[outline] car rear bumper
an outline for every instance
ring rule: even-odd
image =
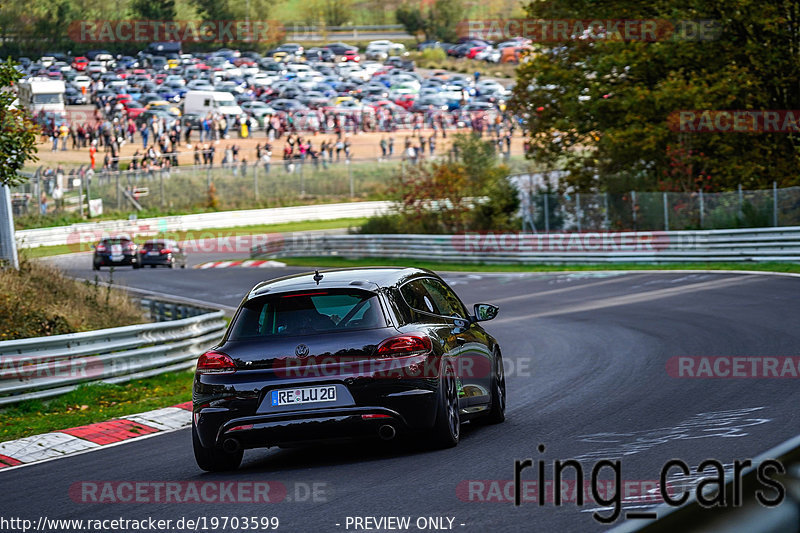
[[[227,439],[237,439],[239,447],[246,449],[308,442],[356,438],[377,437],[381,427],[389,425],[396,431],[409,430],[409,425],[404,417],[396,411],[381,407],[349,407],[340,408],[254,416],[232,419],[217,428],[211,442],[205,441],[203,437],[209,437],[204,430],[206,415],[202,414],[198,417],[197,426],[201,442],[222,447]]]
[[[170,265],[173,261],[173,257],[164,255],[154,256],[149,256],[145,254],[140,257],[140,262],[143,266],[152,265],[159,265],[163,266],[166,265]]]
[[[241,448],[257,448],[306,442],[371,437],[378,436],[381,426],[390,425],[396,432],[411,431],[432,427],[435,420],[436,390],[421,387],[383,396],[375,405],[364,405],[297,410],[274,413],[256,413],[257,401],[245,403],[244,397],[226,402],[226,407],[219,406],[221,402],[212,402],[212,406],[195,406],[194,420],[201,443],[206,447],[221,446],[228,438],[236,438]]]
[[[136,264],[138,261],[135,255],[131,255],[125,254],[121,259],[117,260],[112,260],[110,255],[95,255],[94,260],[94,264],[101,266],[131,265]]]

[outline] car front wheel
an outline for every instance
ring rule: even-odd
[[[505,421],[506,395],[506,387],[503,362],[501,354],[495,350],[495,358],[494,371],[492,377],[492,392],[490,409],[488,415],[475,421],[480,421],[489,424],[496,424]]]

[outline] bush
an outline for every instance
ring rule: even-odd
[[[443,62],[448,58],[444,50],[440,48],[427,48],[422,51],[422,57],[426,62],[439,64]]]
[[[507,178],[510,169],[499,164],[493,143],[481,139],[474,135],[457,135],[454,142],[457,153],[456,161],[450,163],[413,166],[403,175],[395,176],[395,184],[391,192],[397,203],[396,213],[371,218],[361,226],[360,232],[373,234],[390,233],[452,234],[467,231],[505,231],[518,228],[519,197],[517,189]]]

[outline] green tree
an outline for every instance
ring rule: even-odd
[[[175,0],[132,0],[130,4],[133,19],[154,20],[159,21],[170,20],[174,20],[176,16]]]
[[[407,33],[416,37],[420,33],[425,33],[426,29],[426,22],[422,11],[418,5],[403,4],[398,7],[395,13],[395,17],[398,23],[402,25]]]
[[[206,21],[216,21],[233,20],[234,18],[233,11],[229,2],[229,0],[193,0],[196,9],[200,17]]]
[[[433,38],[447,42],[454,42],[458,37],[456,30],[457,25],[464,16],[464,4],[459,0],[436,0],[431,7],[428,14],[427,23],[427,29],[426,33],[429,38]]]
[[[17,174],[27,161],[36,161],[36,137],[38,133],[38,129],[25,111],[14,106],[16,96],[9,88],[21,78],[21,73],[16,70],[14,63],[9,60],[0,64],[0,120],[2,127],[0,134],[0,186],[19,184],[25,180]]]
[[[693,190],[698,177],[705,176],[711,190],[733,190],[740,183],[746,188],[769,187],[774,179],[783,187],[800,183],[800,133],[690,133],[673,131],[667,121],[678,110],[795,110],[800,106],[800,7],[796,0],[777,0],[767,3],[754,0],[660,0],[646,4],[632,0],[611,0],[601,3],[591,0],[536,0],[527,5],[527,17],[538,19],[716,20],[698,40],[685,34],[665,32],[656,41],[599,39],[572,39],[565,42],[543,43],[543,49],[529,55],[519,67],[511,109],[527,118],[527,132],[530,142],[530,156],[544,163],[571,171],[568,181],[580,191],[601,189],[616,192],[631,190]],[[691,175],[676,177],[671,171],[676,149],[692,155]]]

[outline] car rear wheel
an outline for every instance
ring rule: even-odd
[[[198,437],[196,428],[193,423],[192,428],[193,447],[195,458],[198,465],[201,469],[210,472],[215,472],[233,470],[237,469],[241,463],[243,456],[242,448],[232,454],[216,448],[207,448],[203,447]]]
[[[444,369],[440,387],[440,392],[435,424],[432,433],[433,443],[436,448],[447,448],[456,446],[460,438],[461,425],[458,401],[458,392],[456,376],[452,366],[448,365]]]

